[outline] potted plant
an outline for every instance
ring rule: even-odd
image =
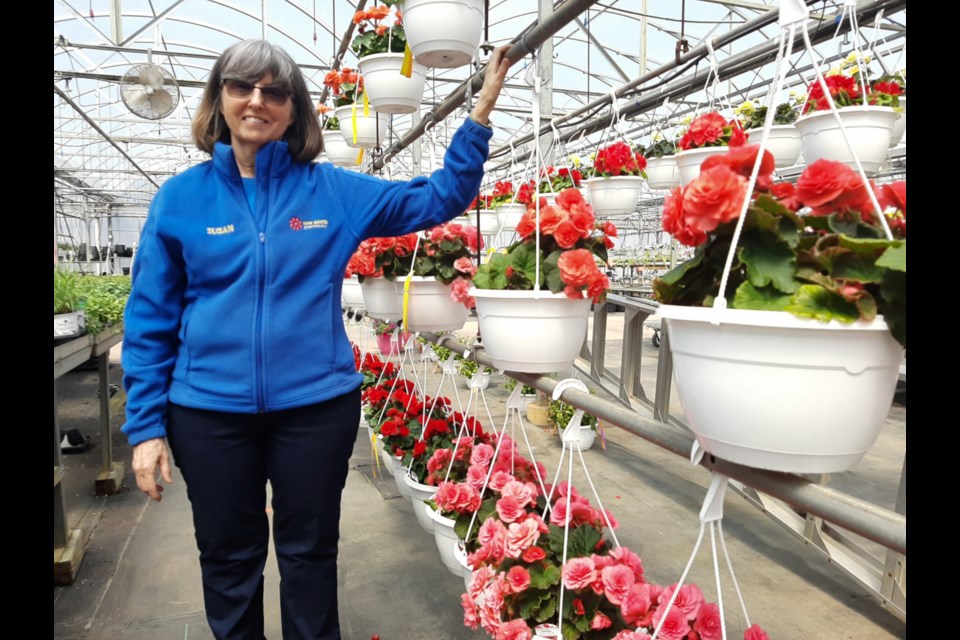
[[[463,379],[465,386],[470,389],[476,388],[481,389],[486,389],[489,385],[491,376],[494,370],[486,365],[482,367],[474,360],[460,356],[457,358],[458,364],[458,373]]]
[[[364,80],[370,104],[377,112],[395,114],[411,113],[418,110],[424,88],[426,67],[410,59],[409,70],[404,69],[405,53],[407,42],[399,9],[394,12],[394,21],[391,26],[384,23],[397,0],[386,0],[382,4],[367,10],[360,10],[355,13],[353,21],[357,26],[357,33],[351,44],[351,50],[359,57],[358,68]]]
[[[891,137],[890,148],[898,146],[902,140],[905,134],[906,120],[906,70],[902,69],[898,73],[880,76],[874,86],[884,89],[884,93],[888,95],[897,95],[899,107],[895,107],[895,111],[900,112],[900,117],[895,121]],[[896,87],[889,85],[884,86],[880,83],[895,83]]]
[[[452,68],[467,65],[472,61],[480,45],[484,22],[484,4],[482,0],[403,0],[404,20],[407,39],[415,60],[427,67],[440,68]]]
[[[397,276],[405,276],[396,291],[402,308],[405,295],[408,301],[405,318],[406,328],[411,331],[454,331],[462,328],[474,303],[468,293],[476,267],[472,258],[484,245],[476,227],[455,222],[449,222],[426,230],[411,265],[411,260],[401,261],[396,270]]]
[[[591,301],[597,303],[604,300],[610,282],[597,264],[605,264],[617,230],[611,222],[597,223],[592,210],[576,188],[560,191],[555,205],[547,205],[544,199],[540,200],[538,233],[536,209],[532,207],[525,213],[516,230],[519,239],[503,252],[491,255],[489,261],[479,267],[470,293],[476,299],[478,319],[485,350],[497,368],[514,371],[544,373],[567,369],[575,359],[584,340]]]
[[[803,101],[803,97],[791,92],[789,101],[777,105],[767,142],[766,148],[773,155],[777,169],[796,165],[802,149],[800,132],[794,124],[798,118]],[[757,106],[748,100],[737,107],[734,112],[741,120],[742,126],[748,137],[759,143],[761,139],[768,108],[764,106]]]
[[[399,331],[399,324],[395,322],[386,322],[375,317],[373,320],[373,329],[376,336],[378,349],[381,355],[386,357],[399,355],[412,334],[406,330]],[[393,339],[394,335],[397,335],[397,341]]]
[[[414,248],[417,242],[417,234],[408,234],[398,237],[375,237],[362,241],[348,262],[346,277],[358,276],[367,312],[370,317],[384,319],[398,319],[402,317],[402,311],[394,281],[398,276],[407,273]]]
[[[78,337],[86,332],[86,318],[85,313],[80,307],[81,300],[80,287],[80,274],[55,268],[54,273],[53,301],[54,313],[54,339]]]
[[[536,399],[537,391],[535,388],[523,383],[520,394],[523,404],[519,410],[526,412],[527,406]],[[505,377],[502,386],[505,390],[512,393],[517,386],[518,382],[515,378]]]
[[[516,191],[512,182],[506,181],[500,181],[495,184],[491,206],[496,210],[500,231],[514,231],[521,218],[533,200],[536,184],[531,180],[520,184]]]
[[[676,144],[657,133],[652,144],[645,148],[644,155],[647,161],[646,170],[648,185],[651,189],[669,189],[680,185],[679,168],[676,156]]]
[[[328,159],[333,165],[350,168],[358,165],[358,150],[347,145],[340,130],[339,120],[334,116],[326,116],[332,109],[325,105],[318,105],[317,110],[320,115],[323,141],[323,149]]]
[[[737,147],[745,144],[749,138],[736,118],[728,120],[718,112],[714,111],[699,116],[693,120],[678,142],[679,151],[677,155],[681,185],[689,184],[699,173],[702,163],[708,156],[726,153],[728,147]]]
[[[463,215],[469,223],[477,222],[477,226],[481,234],[485,236],[494,236],[500,231],[500,222],[497,212],[493,209],[492,204],[494,196],[490,193],[481,193],[476,196],[468,206]]]
[[[804,158],[808,165],[820,159],[836,160],[855,168],[857,158],[867,176],[876,175],[885,159],[892,139],[894,125],[901,116],[898,112],[900,87],[897,81],[870,82],[867,78],[868,57],[861,57],[855,52],[824,76],[822,85],[819,78],[809,86],[807,101],[802,115],[795,123],[801,133]],[[851,146],[849,148],[840,130],[842,125]],[[830,105],[837,107],[835,115]]]
[[[871,200],[872,185],[866,185],[853,170],[838,161],[820,160],[808,166],[795,185],[772,183],[773,157],[765,153],[754,193],[746,193],[748,177],[757,157],[756,144],[707,159],[699,176],[686,187],[675,189],[664,202],[663,227],[681,243],[696,248],[692,257],[653,282],[654,295],[661,304],[659,314],[667,323],[679,395],[692,430],[704,450],[734,462],[763,468],[802,473],[828,473],[845,470],[857,463],[875,440],[889,410],[906,344],[906,226],[890,225],[898,236],[886,240]],[[881,204],[905,209],[905,189],[881,190]],[[727,269],[733,236],[746,197],[747,206],[741,235]]]
[[[550,401],[548,413],[551,422],[557,428],[561,439],[567,430],[576,430],[579,436],[578,445],[581,451],[590,449],[594,444],[598,422],[596,416],[584,412],[579,426],[569,424],[575,413],[575,408],[559,399]]]
[[[636,210],[642,183],[646,176],[644,170],[647,164],[646,158],[639,152],[630,147],[627,143],[620,141],[606,147],[596,153],[591,178],[587,181],[591,204],[598,215],[608,216],[632,213]]]
[[[365,93],[363,76],[354,70],[346,67],[339,70],[330,70],[324,78],[324,84],[330,88],[334,99],[334,110],[343,138],[347,145],[356,149],[377,147],[386,133],[389,122],[387,114],[378,114],[370,110],[367,97]]]

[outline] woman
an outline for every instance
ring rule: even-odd
[[[156,473],[168,484],[173,480],[165,438],[184,478],[192,507],[209,624],[216,638],[263,638],[263,569],[267,556],[266,483],[271,482],[275,548],[281,576],[281,613],[284,638],[339,638],[336,590],[340,500],[359,419],[361,376],[356,372],[340,309],[341,280],[349,258],[363,238],[404,234],[442,223],[463,211],[479,189],[492,131],[487,124],[509,66],[503,46],[494,52],[472,114],[453,137],[441,171],[406,182],[390,182],[311,161],[322,151],[321,130],[301,72],[286,52],[264,41],[244,41],[227,48],[213,67],[192,129],[197,146],[213,158],[167,181],[154,197],[142,234],[125,321],[123,359],[128,419],[123,429],[133,447],[133,465],[139,488],[157,502],[163,495]]]

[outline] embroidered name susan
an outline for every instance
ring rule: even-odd
[[[206,231],[208,235],[221,235],[226,234],[233,233],[235,229],[233,224],[217,227],[207,227]]]

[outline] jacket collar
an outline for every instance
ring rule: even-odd
[[[265,176],[272,176],[281,174],[287,170],[292,162],[288,149],[288,144],[282,140],[268,143],[258,150],[256,158],[256,173],[258,181]],[[238,182],[241,178],[232,147],[228,144],[217,141],[215,145],[212,158],[216,170],[227,179]]]

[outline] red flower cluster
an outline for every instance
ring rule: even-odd
[[[594,163],[594,171],[597,176],[641,176],[648,162],[642,153],[633,151],[629,145],[621,141],[598,151]]]
[[[795,197],[802,204],[811,208],[811,214],[817,216],[825,216],[838,212],[859,212],[865,220],[869,221],[873,215],[873,206],[871,202],[868,187],[854,170],[845,164],[831,160],[821,159],[808,166],[796,182]]]
[[[726,120],[719,112],[710,112],[694,119],[687,131],[681,138],[678,144],[681,150],[686,150],[707,147],[725,146],[736,147],[746,144],[749,135],[744,132],[740,123],[737,119]]]
[[[334,96],[340,96],[341,92],[341,85],[350,85],[355,86],[358,92],[362,92],[363,88],[363,79],[361,75],[350,68],[344,67],[340,71],[332,70],[326,73],[323,83],[331,89]]]
[[[535,191],[535,184],[532,180],[527,183],[522,184],[519,188],[515,201],[518,203],[529,205],[533,203],[533,198]]]
[[[862,93],[858,84],[856,77],[837,74],[824,77],[830,96],[838,107],[862,104]],[[817,79],[808,88],[808,100],[803,113],[821,110],[828,110],[829,106],[822,87]]]
[[[344,278],[348,278],[354,275],[365,277],[394,277],[396,259],[408,257],[412,254],[417,243],[417,234],[408,234],[397,237],[376,237],[363,240],[348,262]]]

